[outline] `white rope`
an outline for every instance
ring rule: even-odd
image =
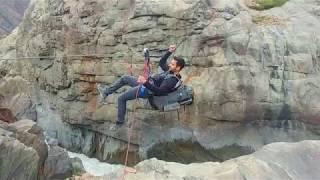
[[[71,55],[55,56],[36,56],[24,57],[8,58],[0,58],[0,60],[13,60],[30,59],[52,59],[56,58],[71,57],[103,57],[101,58],[107,57],[111,57],[104,54],[84,54],[80,55]]]

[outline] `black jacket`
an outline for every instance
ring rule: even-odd
[[[169,68],[167,64],[167,60],[172,53],[168,51],[161,57],[159,64],[159,65],[164,72],[165,73],[159,73],[152,76],[144,83],[144,86],[154,94],[152,95],[159,96],[166,95],[169,93],[174,91],[175,89],[176,84],[178,83],[179,79],[173,76],[172,76],[169,78],[163,78],[166,77],[162,74],[167,73],[171,73],[172,75],[172,72],[169,72]]]

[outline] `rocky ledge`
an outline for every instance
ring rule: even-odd
[[[184,164],[171,162],[167,162],[154,158],[143,161],[139,163],[134,167],[137,172],[124,174],[124,167],[120,168],[112,168],[113,170],[103,176],[97,177],[87,173],[79,176],[73,176],[76,174],[82,174],[84,170],[79,160],[70,159],[65,150],[51,143],[47,146],[42,130],[33,121],[27,120],[21,120],[11,124],[0,121],[0,179],[6,180],[11,179],[23,180],[46,179],[95,180],[105,180],[118,179],[123,177],[127,180],[143,180],[162,179],[183,180],[236,179],[313,179],[317,179],[320,175],[320,141],[314,141],[310,140],[293,143],[272,143],[263,147],[254,153],[222,162],[211,162]]]
[[[154,158],[142,162],[135,166],[137,173],[135,174],[127,174],[124,176],[123,171],[120,169],[102,177],[96,177],[86,174],[81,177],[76,177],[71,179],[78,180],[109,180],[123,177],[127,180],[157,180],[161,179],[180,180],[226,180],[230,179],[247,180],[253,179],[251,180],[278,179],[300,179],[311,180],[320,178],[320,141],[303,141],[296,143],[273,143],[265,146],[253,154],[243,156],[220,163],[214,162],[183,164],[158,160]]]

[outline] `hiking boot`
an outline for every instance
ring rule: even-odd
[[[105,103],[106,98],[109,94],[108,93],[108,89],[107,91],[108,87],[101,85],[103,84],[98,84],[97,87],[98,93],[99,91],[100,101],[98,102],[103,103]]]

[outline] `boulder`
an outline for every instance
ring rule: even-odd
[[[71,177],[73,172],[73,168],[71,160],[68,155],[66,151],[58,146],[50,146],[48,152],[48,157],[45,161],[44,168],[44,175],[49,179],[65,179]]]
[[[32,148],[25,145],[17,140],[16,139],[4,136],[0,136],[0,179],[6,180],[9,179],[19,179],[32,180],[37,179],[38,175],[39,159],[38,153]]]
[[[10,109],[6,108],[0,108],[0,120],[8,123],[12,123],[16,121],[17,120],[16,118],[12,113]]]
[[[35,150],[38,154],[39,160],[38,165],[40,176],[42,176],[42,168],[44,165],[44,163],[47,158],[48,154],[48,150],[47,146],[45,142],[45,138],[43,134],[43,130],[38,126],[37,126],[35,122],[31,120],[21,120],[9,125],[10,130],[14,132],[13,137],[14,137],[19,141],[25,145]]]
[[[271,178],[274,179],[316,179],[319,175],[319,161],[320,156],[318,148],[320,147],[319,141],[304,141],[297,143],[275,143],[267,145],[258,151],[250,155],[244,156],[220,163],[206,162],[208,163],[194,163],[186,165],[161,161],[154,159],[147,160],[136,165],[137,174],[130,174],[126,176],[126,179],[193,179],[267,179]]]
[[[47,146],[42,129],[33,121],[29,120],[21,120],[10,124],[3,122],[0,123],[0,163],[0,179],[63,179],[71,177],[73,173],[78,174],[83,173],[83,168],[80,160],[71,160],[67,154],[66,150],[54,144]]]

